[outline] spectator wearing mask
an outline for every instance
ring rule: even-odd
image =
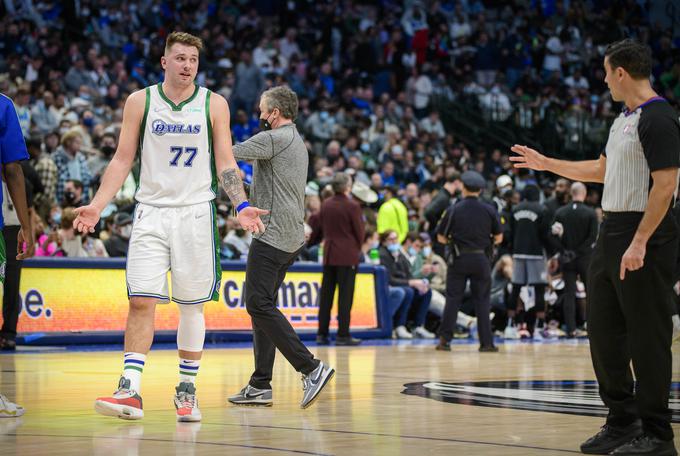
[[[81,152],[82,140],[80,133],[74,130],[70,130],[63,135],[61,142],[61,148],[56,151],[52,157],[57,167],[58,173],[58,178],[56,188],[56,200],[60,202],[64,200],[65,185],[68,180],[79,180],[83,185],[84,190],[83,197],[83,203],[89,202],[87,190],[89,190],[92,180],[92,176],[85,155]]]
[[[568,337],[574,337],[582,334],[577,334],[576,321],[576,302],[577,278],[581,280],[586,287],[587,295],[587,272],[592,255],[598,232],[598,223],[597,216],[594,210],[584,204],[587,193],[587,188],[582,182],[575,182],[571,187],[571,193],[572,203],[561,207],[556,213],[552,228],[552,233],[557,240],[559,247],[560,262],[564,284],[564,300],[563,309]]]
[[[354,294],[356,272],[361,256],[361,249],[365,234],[361,208],[357,202],[349,198],[352,186],[352,179],[346,173],[338,173],[333,177],[331,185],[335,195],[324,201],[321,207],[320,216],[324,250],[323,261],[323,274],[320,294],[319,311],[319,324],[316,343],[329,344],[329,326],[334,295],[337,285],[338,291],[338,331],[335,345],[358,345],[361,341],[350,336],[350,317]]]
[[[126,257],[128,249],[130,236],[132,231],[132,218],[128,213],[122,212],[118,212],[114,217],[112,235],[104,242],[107,252],[110,257]]]
[[[35,125],[38,132],[42,135],[46,134],[57,129],[59,125],[59,115],[54,103],[55,102],[53,93],[49,91],[45,91],[41,100],[35,103],[31,111],[32,120]]]
[[[58,171],[54,162],[47,152],[42,152],[41,141],[38,137],[33,137],[26,141],[30,158],[29,163],[35,170],[41,183],[43,190],[34,194],[34,204],[36,212],[44,219],[47,217],[50,207],[55,200],[55,195]]]
[[[99,152],[94,155],[87,160],[88,167],[95,181],[98,182],[103,174],[111,159],[116,150],[116,146],[117,142],[115,133],[107,132],[102,135],[99,148]]]
[[[402,252],[398,234],[393,230],[387,230],[380,235],[381,246],[379,252],[381,265],[387,268],[389,278],[388,282],[391,287],[397,287],[404,291],[404,298],[394,313],[394,335],[400,339],[411,339],[415,336],[421,338],[433,339],[434,335],[425,329],[424,325],[432,295],[428,281],[420,279],[413,279],[411,272],[411,264]],[[414,331],[410,333],[406,326],[411,311],[414,315]]]
[[[72,207],[74,208],[83,206],[83,192],[84,190],[82,182],[75,180],[69,180],[65,183],[64,190],[64,197],[61,203],[61,207]]]

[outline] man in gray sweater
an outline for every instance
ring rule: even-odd
[[[298,103],[296,94],[287,87],[280,86],[264,91],[260,101],[260,133],[240,144],[233,146],[233,153],[236,159],[253,161],[253,182],[250,194],[252,204],[270,212],[261,218],[265,228],[263,232],[255,236],[250,247],[246,269],[246,308],[252,320],[254,343],[255,368],[248,385],[237,394],[229,398],[230,402],[239,405],[256,405],[269,406],[273,404],[271,383],[275,352],[277,348],[303,377],[303,396],[301,408],[309,407],[334,374],[334,370],[319,360],[305,347],[289,322],[276,306],[276,297],[287,270],[297,257],[304,244],[304,195],[308,164],[308,151],[293,122],[297,115]],[[248,206],[247,202],[238,207],[239,211]]]

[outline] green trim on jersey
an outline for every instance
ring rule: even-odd
[[[143,142],[145,133],[147,117],[149,112],[150,106],[151,97],[150,88],[146,86],[145,91],[145,107],[139,133],[139,141],[138,145],[137,154],[139,157],[139,176],[141,176],[141,171],[142,161],[141,156],[143,148]],[[135,195],[140,188],[141,178],[137,178]]]
[[[0,229],[0,284],[4,285],[5,281],[6,261],[6,249],[4,237]]]
[[[198,95],[199,91],[199,86],[195,83],[195,89],[193,93],[190,97],[176,105],[166,96],[163,90],[161,81],[157,86],[160,97],[171,107],[173,111],[181,111],[184,106],[189,103]]]
[[[220,239],[217,221],[217,214],[215,200],[211,201],[212,218],[213,222],[212,227],[215,246],[214,248],[215,254],[215,270],[216,284],[211,299],[214,301],[220,301],[220,294],[222,273],[220,259]]]
[[[214,155],[213,142],[213,132],[211,119],[210,112],[210,101],[211,91],[207,90],[206,96],[205,107],[206,119],[208,134],[209,154],[211,158],[211,175],[212,173],[211,189],[216,197],[220,196],[219,195],[218,180],[217,175],[216,164],[216,160]]]

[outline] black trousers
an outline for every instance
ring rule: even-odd
[[[6,246],[6,265],[4,289],[3,302],[3,324],[0,333],[0,337],[11,340],[15,340],[19,314],[21,309],[19,293],[20,280],[22,261],[16,260],[17,252],[17,237],[21,227],[12,225],[3,227],[3,235]]]
[[[479,340],[482,346],[488,346],[493,344],[493,340],[489,315],[490,311],[490,295],[491,279],[490,262],[484,254],[470,253],[472,254],[461,254],[447,271],[446,294],[446,302],[440,329],[440,336],[448,340],[452,339],[458,312],[462,304],[467,280],[470,280],[472,299],[474,303],[477,319]]]
[[[318,335],[328,336],[332,305],[336,287],[338,287],[338,337],[349,337],[350,315],[354,295],[356,272],[356,266],[338,266],[324,265],[323,270],[322,283],[320,293]]]
[[[624,280],[620,280],[620,262],[634,235],[642,215],[641,213],[618,213],[612,216],[607,215],[602,225],[589,271],[588,328],[592,360],[602,400],[609,409],[607,424],[617,427],[625,426],[640,418],[645,432],[664,440],[672,440],[673,432],[670,424],[671,414],[668,406],[672,364],[671,347],[672,334],[671,309],[671,292],[674,267],[678,245],[678,230],[674,220],[667,214],[648,243],[643,268],[633,272],[627,271]],[[630,366],[631,359],[637,382],[635,389]]]
[[[577,280],[579,276],[586,287],[586,295],[588,295],[588,290],[587,273],[589,265],[591,261],[591,255],[579,257],[564,265],[562,269],[562,273],[564,284],[564,295],[563,308],[564,318],[567,328],[567,333],[573,333],[576,329],[576,302]]]
[[[284,252],[254,238],[250,247],[246,269],[246,280],[245,289],[246,307],[252,321],[255,368],[250,380],[250,385],[259,389],[271,389],[271,381],[276,349],[278,349],[297,371],[307,375],[318,366],[319,362],[301,341],[290,323],[277,307],[278,292],[287,270],[297,257],[298,252],[292,253]]]

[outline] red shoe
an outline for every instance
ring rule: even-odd
[[[136,420],[140,419],[144,416],[141,396],[135,391],[130,389],[130,380],[122,376],[119,381],[118,389],[109,397],[101,397],[96,399],[95,404],[95,411],[106,416],[113,416],[127,420]]]
[[[181,382],[176,388],[176,394],[174,400],[174,402],[176,409],[177,422],[200,422],[202,417],[195,394],[196,389],[194,384],[187,382]]]

